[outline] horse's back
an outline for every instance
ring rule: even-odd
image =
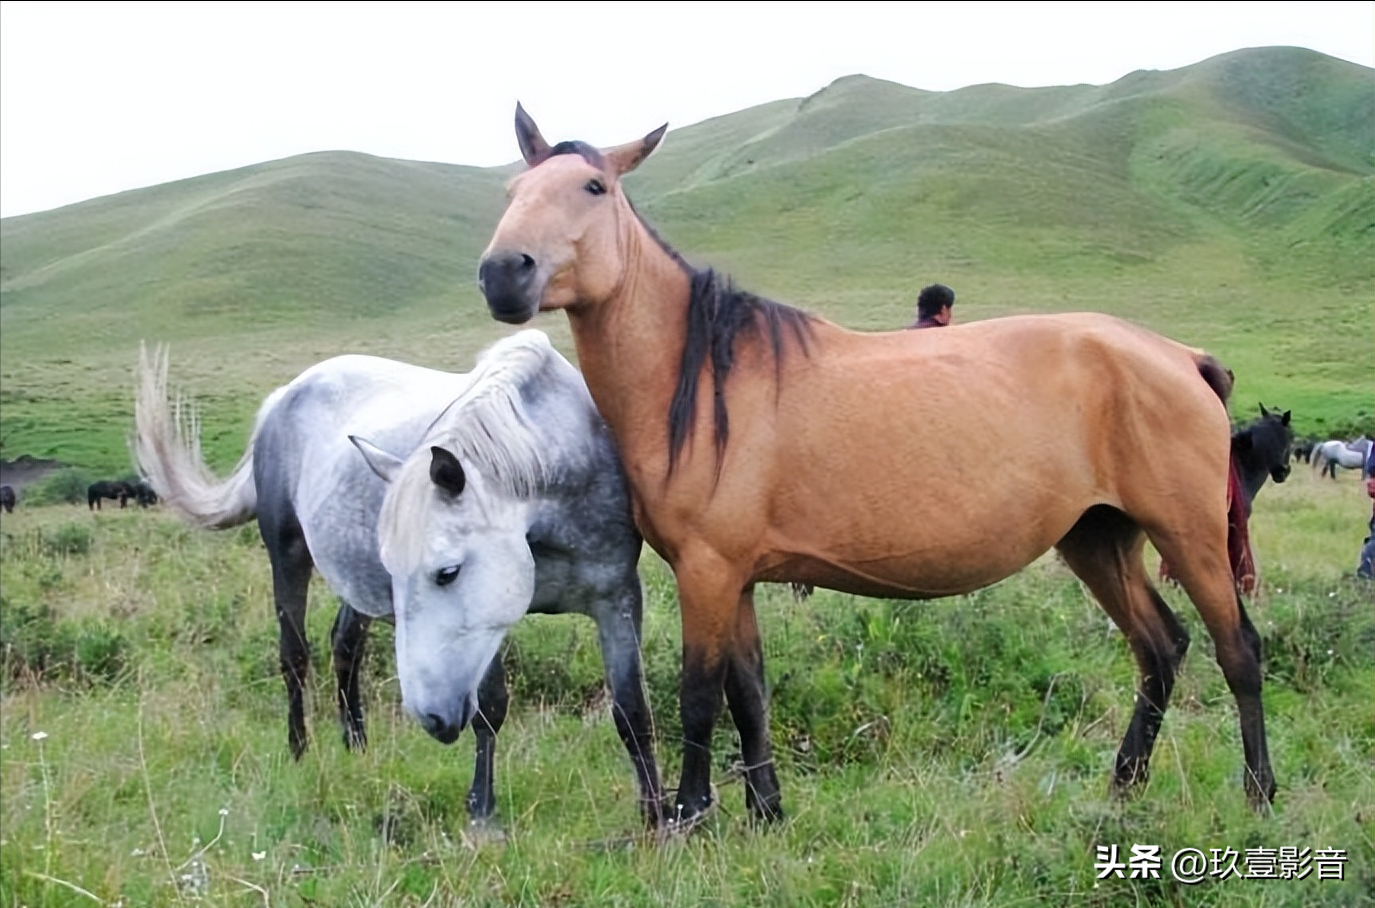
[[[777,393],[762,390],[731,415],[733,428],[712,510],[683,502],[684,520],[697,521],[693,508],[720,522],[716,532],[745,541],[754,530],[735,516],[742,512],[768,515],[771,536],[764,549],[798,552],[817,527],[827,527],[834,562],[867,565],[875,582],[908,575],[905,563],[919,557],[927,586],[909,593],[940,595],[972,589],[1015,571],[1061,539],[1089,508],[1103,504],[1131,513],[1144,523],[1162,521],[1160,489],[1182,489],[1204,501],[1224,501],[1230,427],[1224,404],[1201,370],[1207,355],[1109,316],[1074,314],[1059,316],[1019,316],[927,331],[898,331],[874,336],[820,328],[808,354],[786,360]],[[904,538],[903,551],[895,551],[890,537]],[[756,463],[772,474],[762,484]],[[854,589],[870,589],[856,578]]]
[[[326,360],[311,367],[269,397],[270,407],[262,416],[254,446],[254,470],[259,499],[259,519],[269,536],[275,527],[300,527],[313,561],[333,591],[360,612],[375,616],[390,614],[389,580],[377,554],[376,524],[385,488],[349,439],[357,435],[387,449],[409,454],[446,404],[463,389],[466,375],[442,372],[383,358],[351,354]]]

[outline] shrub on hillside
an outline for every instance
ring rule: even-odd
[[[74,468],[67,468],[57,472],[28,488],[25,493],[26,500],[32,505],[71,504],[84,504],[87,500],[87,490],[92,481],[86,473]]]

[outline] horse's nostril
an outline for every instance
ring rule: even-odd
[[[532,256],[526,254],[522,254],[522,260],[520,266],[522,270],[526,271],[533,270],[535,266],[535,261]]]

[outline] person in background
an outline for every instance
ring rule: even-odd
[[[1372,498],[1372,514],[1368,527],[1368,535],[1365,539],[1360,554],[1357,571],[1358,577],[1375,580],[1375,445],[1371,445],[1368,449],[1362,468],[1362,473],[1367,494]]]
[[[932,284],[922,289],[919,294],[916,309],[917,321],[909,327],[917,329],[948,326],[952,319],[952,310],[955,300],[955,292],[950,288],[942,284]]]

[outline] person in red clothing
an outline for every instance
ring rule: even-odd
[[[1375,580],[1375,503],[1373,503],[1369,527],[1369,535],[1364,539],[1358,562],[1357,575],[1367,580]],[[1362,471],[1368,496],[1375,501],[1375,444],[1371,444],[1368,448]]]
[[[922,289],[918,297],[916,312],[917,320],[911,327],[916,329],[948,326],[952,319],[952,310],[955,300],[955,292],[950,288],[942,284],[932,284]]]

